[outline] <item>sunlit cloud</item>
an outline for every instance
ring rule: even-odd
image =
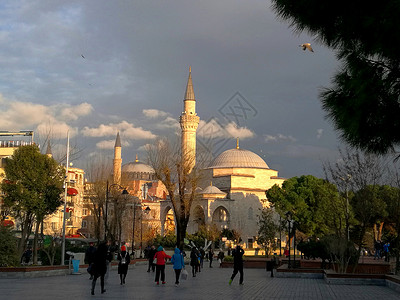
[[[274,135],[264,135],[264,141],[267,143],[272,142],[287,141],[291,142],[295,142],[296,140],[295,138],[289,135],[290,136],[286,136],[282,134],[281,134]]]

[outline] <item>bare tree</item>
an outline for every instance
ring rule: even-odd
[[[379,217],[377,213],[382,209],[376,189],[379,184],[382,184],[387,163],[386,159],[377,155],[364,153],[358,150],[354,150],[347,148],[345,150],[339,149],[339,158],[334,164],[327,162],[323,164],[326,179],[336,184],[339,190],[342,194],[342,206],[345,210],[345,220],[347,235],[347,240],[349,240],[350,225],[354,219],[358,222],[358,230],[354,240],[359,246],[359,256],[364,241],[366,230],[371,226],[370,222],[375,222]],[[349,202],[353,202],[351,206]]]
[[[162,182],[166,188],[168,192],[175,216],[176,227],[177,231],[177,246],[181,248],[183,247],[187,226],[189,221],[192,204],[196,197],[196,189],[201,178],[201,174],[199,164],[195,164],[195,157],[188,155],[189,159],[183,160],[180,151],[177,146],[171,147],[170,143],[165,139],[158,139],[154,145],[149,145],[147,149],[148,162],[154,168],[156,178]],[[179,143],[174,144],[179,146]]]
[[[102,229],[104,224],[104,232],[106,232],[105,224],[106,224],[105,208],[106,200],[107,180],[111,173],[111,164],[106,162],[108,161],[103,157],[96,157],[95,159],[91,160],[88,164],[86,168],[86,173],[89,180],[85,186],[85,196],[89,201],[91,205],[89,207],[92,213],[94,220],[94,231],[95,236],[98,241],[102,240]]]

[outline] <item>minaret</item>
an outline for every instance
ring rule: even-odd
[[[121,146],[120,135],[118,131],[115,144],[114,149],[113,170],[113,183],[118,184],[122,183],[121,182],[121,168],[122,164],[121,151]]]
[[[47,144],[46,155],[51,158],[53,157],[51,147],[50,142],[49,140]]]
[[[191,67],[189,67],[189,75],[185,94],[184,103],[184,109],[180,117],[180,124],[182,132],[181,143],[182,161],[189,164],[188,166],[190,170],[194,167],[195,163],[196,155],[196,132],[199,122],[200,118],[196,115],[195,108],[196,104],[192,81],[191,72]]]

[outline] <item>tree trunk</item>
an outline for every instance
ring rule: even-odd
[[[38,245],[38,238],[40,225],[40,221],[37,221],[35,229],[34,239],[33,246],[33,264],[36,265],[37,265],[38,259],[37,260],[38,252],[37,253]]]

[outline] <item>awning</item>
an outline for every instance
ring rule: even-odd
[[[3,220],[2,223],[3,226],[14,226],[14,222],[11,220]]]
[[[78,192],[75,188],[68,188],[67,190],[67,194],[70,196],[75,196],[79,193]]]

